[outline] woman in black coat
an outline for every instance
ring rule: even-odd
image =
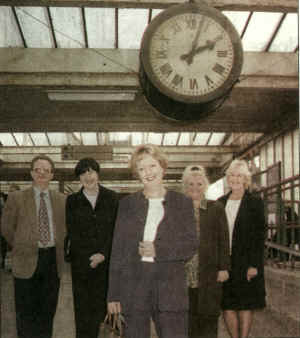
[[[223,283],[223,291],[222,306],[224,318],[227,328],[232,338],[246,338],[249,334],[252,322],[253,314],[253,310],[265,308],[264,255],[265,221],[263,201],[252,194],[247,190],[251,181],[251,176],[246,162],[241,160],[234,160],[226,172],[227,183],[231,190],[228,194],[219,200],[224,204],[229,227],[231,258],[231,268],[229,280]]]
[[[91,158],[84,158],[78,162],[75,169],[75,173],[83,186],[79,192],[69,195],[66,204],[66,218],[69,242],[74,305],[76,332],[76,338],[98,338],[100,321],[103,321],[106,314],[106,301],[108,285],[108,270],[114,226],[118,204],[117,193],[105,188],[99,184],[99,174],[100,168],[97,162]]]

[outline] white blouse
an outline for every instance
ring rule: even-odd
[[[240,200],[234,200],[228,199],[226,205],[225,209],[228,223],[229,229],[230,248],[230,252],[231,254],[232,243],[232,239],[234,227],[234,225],[239,208],[241,202],[241,198]]]
[[[148,241],[153,242],[155,239],[157,232],[157,231],[159,224],[163,218],[164,214],[164,209],[163,204],[164,198],[150,198],[149,201],[149,205],[144,232],[143,241]],[[143,256],[141,261],[148,262],[154,262],[154,258],[152,257],[147,257]]]

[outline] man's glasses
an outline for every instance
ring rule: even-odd
[[[51,169],[43,168],[34,168],[33,170],[34,172],[39,174],[43,172],[47,174],[50,174],[52,172]]]

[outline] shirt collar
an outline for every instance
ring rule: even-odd
[[[43,191],[38,187],[37,186],[33,186],[35,196],[40,196],[40,193],[43,192],[44,192],[46,197],[49,197],[49,190],[47,189],[48,190],[43,190]]]

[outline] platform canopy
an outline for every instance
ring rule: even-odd
[[[53,154],[61,171],[60,180],[71,180],[70,171],[77,158],[65,159],[66,146],[72,147],[73,155],[84,145],[90,154],[99,154],[103,146],[111,148],[111,159],[101,159],[106,170],[105,179],[109,182],[131,180],[126,164],[133,147],[141,143],[150,142],[163,146],[171,155],[170,180],[178,181],[185,165],[195,161],[207,167],[214,179],[220,176],[227,163],[235,156],[242,154],[266,137],[298,126],[298,0],[207,0],[206,3],[222,11],[232,22],[240,35],[244,51],[244,62],[240,79],[223,105],[206,119],[191,123],[174,122],[162,118],[144,98],[138,79],[139,61],[139,49],[143,32],[154,17],[170,6],[187,2],[182,0],[113,0],[2,0],[0,7],[0,143],[0,157],[2,161],[1,181],[27,180],[28,164],[33,155],[39,152]],[[93,146],[100,146],[95,153]]]

